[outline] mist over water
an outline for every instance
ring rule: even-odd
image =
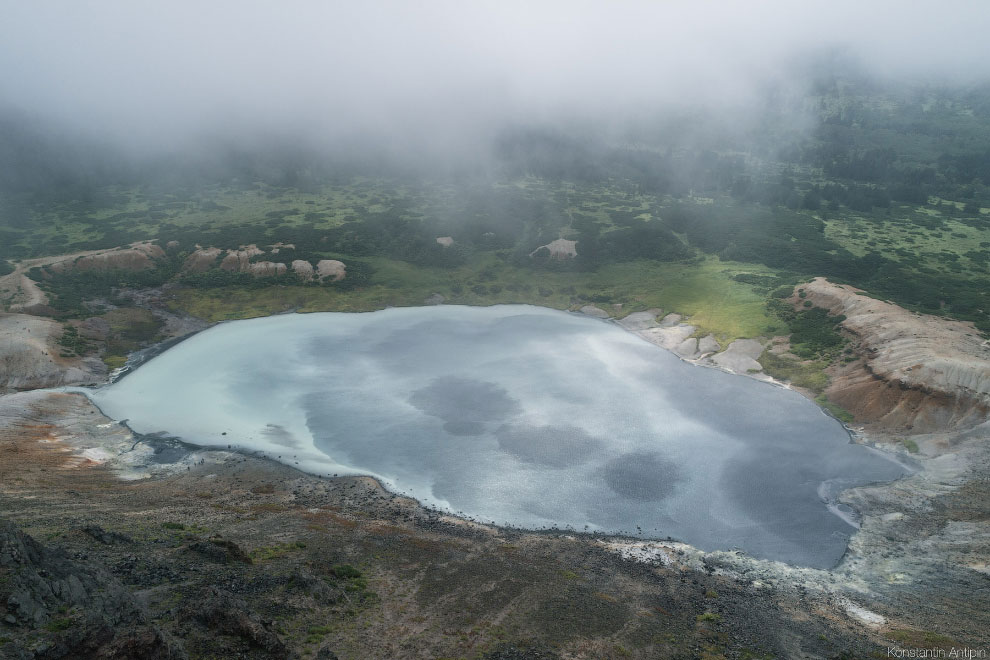
[[[327,313],[283,316],[221,324],[175,346],[115,384],[89,393],[104,412],[142,433],[167,432],[197,445],[254,448],[316,474],[367,474],[425,503],[485,520],[536,529],[551,526],[677,539],[707,550],[739,548],[755,556],[815,567],[831,567],[841,558],[854,527],[830,510],[819,492],[829,492],[837,481],[847,486],[897,478],[904,468],[873,451],[851,443],[842,426],[798,394],[741,377],[693,366],[611,324],[558,311],[517,305],[480,308],[451,306],[394,309],[362,314]]]

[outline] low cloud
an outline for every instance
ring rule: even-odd
[[[304,139],[316,143],[374,138],[384,143],[442,151],[470,148],[512,124],[584,124],[613,128],[669,111],[696,108],[742,112],[758,103],[768,88],[801,86],[804,64],[814,58],[839,52],[880,75],[933,77],[952,82],[983,81],[990,70],[990,44],[981,32],[990,17],[990,7],[970,2],[545,2],[450,2],[329,3],[325,2],[37,2],[8,4],[0,31],[0,103],[5,109],[139,149],[172,149],[218,136]]]

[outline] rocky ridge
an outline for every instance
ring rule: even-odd
[[[859,361],[836,369],[826,393],[829,399],[849,410],[859,421],[889,431],[920,433],[969,428],[985,421],[990,410],[990,345],[970,323],[913,313],[891,303],[868,297],[853,287],[833,284],[821,277],[801,287],[803,297],[796,297],[844,318],[840,325],[854,340]]]
[[[125,246],[111,249],[84,251],[71,254],[27,259],[15,264],[13,272],[0,277],[0,303],[10,311],[37,314],[51,313],[46,295],[27,274],[33,268],[48,269],[51,273],[64,272],[79,269],[85,271],[116,269],[144,270],[153,266],[155,260],[165,255],[160,247],[150,242],[138,242]]]
[[[0,520],[0,598],[6,605],[5,628],[24,632],[23,642],[16,648],[0,651],[7,658],[55,658],[82,657],[167,659],[176,660],[187,657],[181,646],[150,622],[147,612],[127,589],[98,564],[70,559],[65,552],[46,548],[7,521]],[[32,631],[52,633],[31,635]]]
[[[55,273],[64,273],[72,270],[85,271],[102,271],[114,269],[135,270],[141,270],[154,267],[155,261],[165,256],[164,250],[156,244],[150,243],[136,243],[128,247],[111,250],[75,257],[71,257],[52,263],[44,267],[49,271]]]

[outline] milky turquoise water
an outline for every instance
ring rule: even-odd
[[[174,346],[115,384],[89,393],[101,410],[142,433],[165,432],[195,444],[260,450],[315,474],[368,474],[424,503],[496,523],[532,528],[561,527],[677,539],[708,550],[737,548],[755,556],[808,566],[831,567],[841,558],[854,527],[823,500],[823,494],[848,486],[898,478],[905,469],[873,450],[850,443],[846,431],[811,402],[790,390],[689,364],[606,321],[531,306],[461,307],[396,308],[365,314],[328,313],[280,316],[221,324]]]

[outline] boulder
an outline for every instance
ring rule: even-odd
[[[610,318],[609,313],[593,305],[586,305],[581,307],[579,311],[583,314],[597,318],[604,319]]]
[[[712,334],[709,334],[698,341],[697,351],[700,355],[704,355],[717,352],[721,348],[719,344]]]
[[[86,535],[104,545],[112,545],[133,543],[133,540],[127,536],[116,532],[106,530],[99,526],[95,525],[89,525],[81,528],[81,531]]]
[[[224,270],[238,272],[248,272],[251,258],[264,254],[264,251],[253,245],[241,246],[241,249],[228,251],[221,261],[220,268]]]
[[[285,243],[279,242],[270,246],[270,254],[278,254],[281,249],[295,249],[295,245],[291,243]]]
[[[529,256],[532,257],[540,250],[545,248],[549,253],[549,259],[562,260],[577,257],[576,245],[576,241],[569,240],[560,238],[553,241],[531,252]]]
[[[652,328],[658,326],[657,318],[663,311],[659,309],[652,309],[640,312],[634,312],[626,316],[619,321],[619,324],[628,330],[636,332]]]
[[[698,340],[694,337],[689,337],[673,348],[674,353],[681,357],[690,359],[695,357],[698,352]]]
[[[204,272],[213,267],[216,262],[217,258],[223,251],[218,248],[210,247],[208,248],[198,248],[187,257],[183,264],[182,270],[191,273],[199,273]]]
[[[287,269],[286,264],[268,261],[262,261],[247,264],[245,271],[257,277],[270,277],[284,274]]]
[[[321,280],[325,280],[329,278],[332,281],[338,281],[343,279],[346,275],[346,267],[343,262],[335,260],[322,260],[317,263],[316,270],[318,275]]]
[[[291,263],[291,267],[294,273],[303,281],[307,282],[312,280],[314,276],[314,268],[310,262],[303,260],[293,260]]]
[[[764,367],[756,360],[763,352],[763,343],[754,339],[738,339],[729,344],[726,350],[712,357],[713,362],[724,369],[739,374],[749,374],[761,372]]]

